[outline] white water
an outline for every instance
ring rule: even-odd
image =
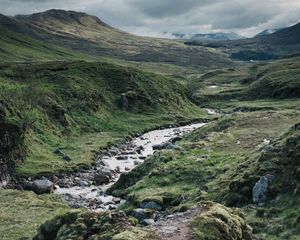
[[[205,123],[199,123],[197,124],[192,124],[180,127],[167,129],[150,131],[134,139],[129,143],[124,146],[121,150],[117,150],[117,154],[104,156],[100,159],[98,159],[96,167],[84,173],[83,177],[77,178],[77,180],[86,180],[95,175],[95,170],[103,168],[101,161],[105,161],[109,169],[113,171],[117,168],[120,169],[120,173],[115,172],[114,177],[110,183],[98,186],[91,184],[87,186],[80,186],[80,184],[69,188],[59,188],[54,191],[57,194],[63,195],[66,201],[73,207],[87,207],[97,211],[108,208],[111,206],[116,204],[112,202],[114,196],[106,195],[105,192],[111,185],[117,181],[122,172],[130,171],[145,160],[143,159],[150,156],[154,153],[153,145],[161,144],[167,142],[176,137],[181,136],[205,125]],[[136,152],[137,147],[142,147],[140,154]],[[117,157],[125,157],[127,160],[118,160]]]

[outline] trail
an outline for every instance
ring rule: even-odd
[[[185,212],[172,215],[168,215],[162,218],[161,218],[157,221],[151,226],[149,228],[157,233],[161,240],[190,240],[191,238],[189,225],[192,219],[197,215],[204,211],[204,209],[200,207],[195,207],[190,209]]]

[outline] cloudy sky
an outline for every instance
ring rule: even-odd
[[[111,25],[130,32],[141,35],[156,36],[162,36],[164,32],[197,33],[202,33],[223,31],[228,32],[232,31],[247,36],[251,36],[263,30],[289,26],[300,21],[300,0],[0,0],[0,13],[8,15],[25,14],[29,14],[54,8],[59,9],[81,11],[98,16],[102,20]]]

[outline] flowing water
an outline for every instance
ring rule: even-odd
[[[126,201],[106,194],[106,190],[117,181],[121,174],[121,173],[130,171],[137,166],[154,153],[153,146],[163,144],[177,137],[181,136],[205,125],[205,123],[199,123],[197,124],[192,124],[180,127],[150,131],[117,148],[113,147],[104,154],[99,157],[96,162],[96,166],[89,170],[72,176],[64,180],[72,186],[57,187],[55,193],[63,196],[70,206],[75,207],[85,207],[97,211],[104,209],[113,209]],[[101,185],[95,184],[95,179],[99,173],[104,172],[110,176],[110,181]],[[171,145],[171,148],[177,146]]]

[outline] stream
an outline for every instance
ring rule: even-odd
[[[167,149],[174,149],[179,147],[170,142],[171,140],[179,137],[205,125],[205,123],[198,123],[179,127],[150,131],[138,137],[134,138],[130,141],[118,147],[119,148],[113,147],[103,153],[97,157],[96,164],[93,168],[67,177],[59,181],[54,192],[56,194],[62,195],[65,200],[71,207],[78,208],[83,207],[88,208],[94,211],[100,211],[104,209],[115,209],[121,204],[125,203],[125,200],[106,194],[106,190],[115,183],[123,172],[128,172],[142,163],[145,159],[153,154],[156,150]]]

